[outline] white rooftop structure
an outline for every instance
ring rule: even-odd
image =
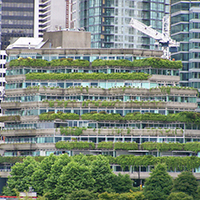
[[[37,49],[41,48],[42,45],[43,47],[44,42],[42,42],[43,38],[39,38],[25,37],[21,37],[19,38],[14,42],[7,47],[7,49],[13,49],[17,48],[17,49],[21,48],[26,49]]]

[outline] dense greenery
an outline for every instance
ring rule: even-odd
[[[141,73],[143,72],[137,73],[128,73],[124,72],[126,73],[112,73],[108,74],[100,73],[29,73],[24,76],[26,76],[26,80],[68,80],[66,79],[75,80],[75,79],[82,80],[88,79],[93,80],[101,80],[99,79],[108,80],[114,79],[117,80],[149,80],[147,79],[151,76],[149,74]]]
[[[124,117],[119,114],[111,113],[113,114],[101,113],[88,113],[81,115],[81,119],[84,120],[88,120],[103,121],[108,120],[106,121],[126,120],[133,120],[148,121],[146,120],[153,121],[173,122],[185,122],[189,123],[200,124],[200,113],[194,112],[186,111],[184,112],[180,112],[180,113],[164,115],[156,113],[144,113],[144,114],[137,112],[133,113],[129,113],[125,116]],[[39,119],[44,121],[48,121],[57,119],[66,120],[76,120],[80,119],[78,114],[70,113],[64,113],[60,112],[58,113],[43,113],[39,115]]]
[[[60,133],[63,135],[71,135],[78,136],[82,134],[83,130],[86,130],[86,128],[74,127],[75,128],[69,127],[60,127]]]
[[[160,68],[177,69],[182,68],[182,64],[181,61],[170,61],[166,59],[156,58],[148,58],[144,59],[134,60],[133,62],[126,60],[96,60],[92,62],[92,66],[120,66],[135,67],[139,67],[150,66],[154,68]]]
[[[175,151],[173,150],[182,151],[191,151],[196,152],[194,153],[200,152],[200,142],[196,142],[180,143],[162,143],[150,142],[146,142],[141,144],[141,149],[146,150],[157,150],[161,152],[168,151]]]
[[[67,154],[56,156],[52,154],[50,156],[44,157],[38,161],[33,157],[27,157],[15,164],[12,168],[11,175],[8,179],[7,185],[3,190],[3,194],[10,196],[16,195],[16,191],[21,191],[28,190],[28,187],[32,186],[39,195],[44,195],[50,200],[80,200],[88,200],[89,196],[92,200],[96,199],[103,200],[154,200],[199,200],[200,192],[200,187],[191,172],[183,172],[175,179],[173,184],[171,178],[167,173],[167,168],[171,170],[175,168],[178,170],[182,170],[186,169],[191,171],[192,167],[200,167],[200,158],[196,157],[165,157],[143,156],[122,155],[117,157],[105,156],[86,156],[81,154],[69,157]],[[145,166],[152,165],[156,166],[150,175],[150,176],[145,182],[144,188],[141,192],[136,192],[138,189],[132,187],[132,182],[129,175],[114,174],[110,168],[110,164],[115,164],[120,165],[123,169],[128,166]]]
[[[187,194],[183,192],[173,192],[168,196],[167,200],[193,200],[193,197],[188,195],[189,194]]]
[[[92,67],[105,66],[116,66],[133,67],[131,68],[140,67],[150,66],[153,68],[160,68],[177,69],[182,68],[182,64],[181,61],[171,61],[166,59],[156,58],[147,58],[145,59],[135,60],[131,62],[131,61],[123,59],[119,60],[101,60],[99,59],[92,62],[91,65]],[[28,58],[18,58],[18,59],[10,61],[9,65],[10,67],[21,66],[42,67],[66,66],[74,66],[87,67],[90,65],[89,61],[85,60],[79,60],[81,59],[74,60],[70,58],[64,59],[65,58],[49,61],[49,62],[45,60]]]
[[[166,163],[168,169],[170,170],[174,170],[175,168],[179,170],[183,170],[185,169],[189,170],[200,167],[200,158],[196,157],[197,156],[179,157],[169,157],[171,156],[165,157],[157,157],[146,155],[148,156],[142,156],[126,155],[122,155],[115,158],[115,157],[108,156],[109,162],[111,164],[117,164],[124,168],[127,166],[147,166],[151,165],[154,166],[158,164],[159,163]],[[15,157],[17,158],[11,157],[3,157],[0,159],[0,163],[12,163],[21,162],[25,158],[23,157]],[[47,157],[34,157],[34,159],[38,162],[44,161],[43,160]],[[95,160],[95,156],[90,156],[86,158],[90,160]],[[73,148],[73,145],[69,146]],[[79,149],[82,146],[80,145]]]
[[[45,121],[51,121],[56,119],[67,120],[79,120],[79,115],[74,113],[63,113],[60,112],[56,113],[43,113],[39,115],[39,119]]]
[[[199,184],[198,183],[196,179],[192,173],[193,172],[184,171],[186,172],[183,172],[174,180],[173,189],[172,191],[175,192],[183,192],[191,196],[195,199],[196,199],[196,194],[198,187]]]
[[[137,190],[132,187],[132,182],[128,175],[120,175],[118,176],[113,173],[111,167],[110,169],[109,161],[106,157],[102,156],[98,156],[92,157],[81,155],[70,157],[66,154],[58,156],[51,154],[50,156],[45,158],[40,162],[36,162],[33,157],[28,157],[24,159],[22,163],[16,163],[12,168],[11,175],[8,179],[7,184],[3,191],[4,195],[11,196],[16,195],[16,191],[21,191],[28,190],[29,186],[32,186],[36,192],[40,195],[46,194],[47,198],[50,200],[65,200],[72,195],[76,196],[81,194],[74,194],[75,191],[83,190],[87,190],[93,193],[114,192],[125,193],[131,190]],[[114,183],[118,183],[117,185]]]
[[[174,150],[181,151],[191,151],[196,152],[194,153],[200,152],[200,142],[196,142],[180,143],[165,143],[147,142],[143,143],[140,145],[134,142],[133,143],[129,142],[114,142],[116,143],[110,142],[101,142],[97,144],[97,149],[103,149],[122,150],[147,150],[151,151],[154,150],[158,150],[159,152],[174,151]],[[58,149],[67,149],[68,145],[70,142],[61,141],[55,144]],[[95,146],[90,147],[90,144],[92,143],[86,142],[84,144],[88,143],[87,147],[93,149],[94,147]],[[75,148],[77,147],[72,145],[73,149],[77,149]],[[65,148],[65,146],[67,142],[67,146]],[[79,145],[82,146],[82,144]],[[75,144],[78,145],[80,144]]]
[[[19,66],[23,66],[40,67],[44,67],[61,66],[79,66],[88,67],[90,65],[89,61],[85,60],[78,60],[80,59],[74,60],[70,58],[65,59],[61,59],[53,60],[49,62],[49,61],[39,59],[25,58],[20,58],[18,59],[12,60],[9,62],[9,66],[12,67]]]
[[[150,177],[146,179],[144,191],[143,193],[146,199],[151,200],[166,200],[169,195],[171,192],[173,181],[171,177],[167,172],[166,167],[164,164],[158,164],[154,170],[152,172]]]
[[[0,122],[13,121],[20,121],[20,116],[18,115],[14,115],[16,116],[0,116]]]
[[[70,142],[64,141],[60,141],[56,143],[56,148],[59,149],[66,149],[70,150],[75,149],[79,150],[88,149],[93,149],[95,148],[95,144],[91,142],[90,143],[88,142],[76,142],[78,141]]]

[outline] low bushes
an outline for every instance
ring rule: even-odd
[[[78,136],[82,134],[83,130],[86,130],[86,128],[77,127],[71,128],[73,127],[60,127],[60,133],[63,135],[71,135]]]
[[[147,79],[151,76],[149,74],[141,73],[143,72],[138,73],[134,72],[136,73],[112,73],[108,74],[100,73],[31,73],[25,74],[26,78],[26,80],[68,80],[66,79],[75,80],[75,79],[82,80],[100,80],[98,79],[108,80],[112,79],[119,80],[149,80]]]
[[[83,141],[79,142],[75,141],[74,142],[60,141],[58,142],[57,142],[55,146],[56,146],[57,149],[65,149],[70,150],[75,149],[79,150],[86,149],[95,149],[95,144],[91,142],[90,143],[88,142],[81,142]]]
[[[122,121],[129,120],[135,120],[148,121],[146,120],[153,121],[174,122],[185,122],[189,123],[200,124],[200,113],[194,112],[184,111],[186,112],[180,112],[180,113],[164,115],[156,113],[144,113],[144,114],[137,112],[133,113],[129,113],[125,116],[124,117],[119,114],[114,113],[110,114],[102,113],[86,113],[82,115],[81,114],[81,119],[84,120],[106,121],[113,121],[124,120]],[[78,114],[72,113],[64,113],[60,112],[62,113],[43,113],[39,115],[39,119],[45,121],[49,121],[57,119],[66,120],[79,120],[80,118]],[[7,117],[15,117],[13,116],[4,116]]]
[[[20,121],[20,116],[18,115],[14,115],[16,116],[0,116],[0,122],[13,121]]]
[[[131,68],[137,67],[141,67],[150,66],[153,68],[163,68],[174,69],[178,69],[182,68],[182,64],[181,61],[171,61],[166,59],[156,58],[144,58],[146,59],[142,59],[131,61],[125,59],[117,60],[104,60],[98,59],[92,62],[91,65],[92,67],[105,66],[116,66],[133,67]],[[46,67],[65,66],[73,66],[88,67],[90,66],[90,62],[86,60],[82,60],[80,59],[74,60],[70,58],[65,59],[65,58],[48,61],[39,59],[25,58],[18,58],[18,59],[10,61],[9,64],[10,67],[21,66],[42,67]]]

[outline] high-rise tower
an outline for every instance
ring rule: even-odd
[[[1,35],[2,45],[1,49],[5,49],[10,43],[14,39],[20,37],[42,37],[43,33],[48,30],[62,29],[66,27],[66,18],[65,20],[66,12],[66,1],[64,0],[18,0],[12,1],[14,0],[2,0],[2,16],[1,21],[2,33]]]
[[[84,27],[88,31],[92,32],[92,48],[140,48],[153,49],[154,44],[154,40],[143,34],[134,29],[129,25],[131,18],[137,19],[147,25],[150,25],[157,30],[161,32],[162,28],[162,19],[164,15],[169,14],[169,0],[137,0],[139,1],[131,0],[127,1],[127,0],[76,0],[72,2],[72,8],[70,12],[72,13],[71,21],[72,27],[79,28]]]
[[[172,58],[182,61],[183,65],[182,71],[180,73],[180,79],[181,77],[180,86],[188,86],[198,88],[200,89],[200,1],[194,0],[183,1],[177,0],[172,0],[171,9],[171,34],[172,38],[180,42],[180,47],[178,52],[172,54]]]

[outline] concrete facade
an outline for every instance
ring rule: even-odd
[[[53,32],[48,32],[44,33],[43,40],[46,41],[47,41],[43,47],[41,48],[90,48],[91,44],[91,34],[90,32],[80,31],[55,31]]]

